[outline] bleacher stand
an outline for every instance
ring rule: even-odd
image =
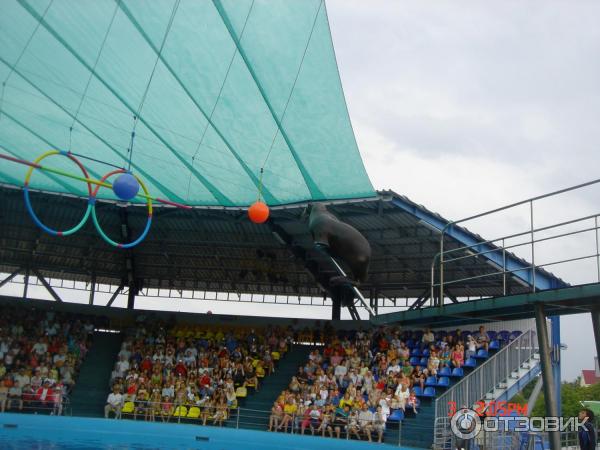
[[[292,330],[272,327],[259,330],[254,328],[229,328],[192,325],[168,327],[160,322],[139,324],[127,331],[111,379],[111,393],[107,399],[105,417],[113,412],[116,417],[142,418],[151,421],[161,420],[165,422],[173,420],[222,425],[229,416],[230,410],[235,409],[251,391],[260,389],[261,379],[273,372],[277,362],[286,352],[293,339]],[[120,408],[112,407],[111,402],[117,394],[122,394]]]
[[[465,375],[465,369],[470,370],[509,340],[508,331],[506,340],[496,340],[496,333],[488,334],[483,326],[476,332],[458,330],[434,332],[430,329],[409,331],[401,331],[397,326],[363,331],[335,332],[326,329],[313,333],[322,336],[325,345],[322,350],[316,349],[310,353],[308,360],[292,379],[287,390],[283,391],[272,407],[269,426],[270,431],[295,431],[333,437],[377,439],[380,443],[387,423],[401,421],[410,416],[417,416],[421,401],[429,401]],[[472,341],[473,349],[465,351],[465,345]]]
[[[63,408],[68,399],[68,395],[75,384],[79,368],[89,348],[94,329],[93,318],[79,315],[38,310],[21,307],[17,308],[5,307],[0,318],[0,409],[3,412],[7,410],[24,412],[47,413],[59,415],[63,413]]]

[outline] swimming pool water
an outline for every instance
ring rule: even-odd
[[[139,421],[89,418],[3,413],[0,417],[0,450],[189,450],[300,450],[309,449],[314,450],[363,449],[389,448],[383,444],[294,435],[239,429],[194,425],[156,423]],[[407,447],[393,447],[400,450],[411,450]]]

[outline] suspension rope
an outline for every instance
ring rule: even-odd
[[[225,76],[223,80],[217,97],[214,103],[208,119],[203,131],[202,135],[195,152],[191,159],[193,164],[203,142],[215,111],[223,92],[227,80],[234,61],[238,51],[238,46],[235,46],[234,51],[229,63]],[[239,44],[241,44],[248,21],[254,6],[255,0],[253,0],[246,16],[245,21],[238,40]],[[189,193],[191,185],[192,174],[190,170],[190,175],[188,183],[187,197],[189,200]]]
[[[38,21],[34,29],[28,39],[25,45],[21,51],[15,63],[11,66],[8,74],[2,83],[2,86],[0,96],[0,120],[2,116],[2,112],[4,96],[6,84],[9,80],[12,74],[16,68],[38,30],[46,15],[52,5],[54,0],[51,0],[48,4],[46,8]]]
[[[279,123],[283,126],[284,119],[291,99],[297,83],[307,52],[317,21],[320,12],[323,5],[323,0],[321,0],[313,21],[312,27],[308,37],[306,45],[293,83],[291,88],[281,116]],[[273,138],[268,152],[260,169],[259,187],[258,200],[261,201],[263,173],[274,146],[274,144],[280,132],[280,127],[278,126]]]
[[[108,27],[105,34],[99,50],[96,57],[85,87],[72,121],[69,130],[69,144],[68,151],[71,152],[72,132],[77,120],[77,118],[83,103],[98,63],[105,45],[109,34],[114,22],[121,0],[118,0],[114,10]]]
[[[127,171],[130,171],[132,158],[135,135],[135,131],[137,126],[138,120],[148,93],[154,75],[164,47],[178,9],[181,0],[176,0],[164,35],[151,73],[139,106],[133,118],[134,119],[129,150],[129,158]]]

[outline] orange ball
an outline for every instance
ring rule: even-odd
[[[258,224],[263,223],[268,219],[269,215],[269,209],[267,205],[260,201],[253,203],[248,210],[248,215],[251,221]]]

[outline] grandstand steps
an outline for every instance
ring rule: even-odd
[[[122,340],[121,334],[96,332],[90,349],[81,367],[76,386],[70,396],[72,415],[88,417],[103,417],[103,410],[109,391],[110,376],[120,348]]]
[[[518,370],[512,372],[509,378],[500,383],[487,393],[486,392],[485,400],[507,401],[511,399],[514,394],[519,391],[534,378],[538,375],[541,369],[540,366],[540,357],[538,353],[535,353],[529,360],[524,362]]]
[[[268,427],[268,420],[273,403],[281,393],[281,392],[287,388],[292,378],[297,372],[299,366],[305,364],[308,359],[309,352],[314,348],[312,346],[302,345],[294,345],[278,363],[274,373],[262,379],[258,392],[250,391],[247,397],[240,402],[241,412],[240,411],[239,424],[239,428],[266,430]],[[225,425],[235,427],[238,419],[234,411]]]
[[[401,431],[401,444],[404,446],[410,446],[420,448],[431,448],[433,438],[435,415],[434,401],[430,399],[421,399],[421,404],[417,415],[409,411],[402,422]],[[386,443],[398,445],[398,439],[396,427],[391,427],[386,431],[385,438]]]

